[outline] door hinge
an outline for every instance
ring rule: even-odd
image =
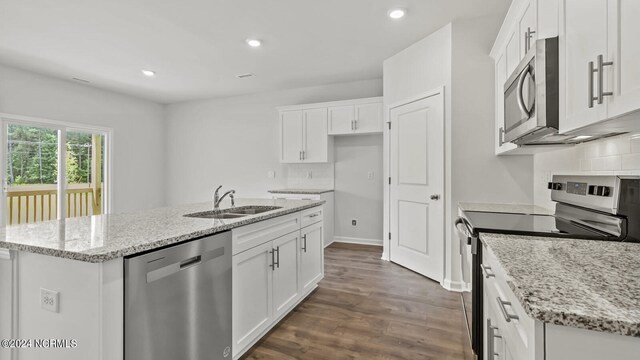
[[[388,235],[388,239],[391,240],[391,234],[389,231]]]
[[[388,184],[391,185],[391,177],[389,177],[388,180]]]
[[[387,122],[388,124],[388,129],[391,130],[391,122]]]

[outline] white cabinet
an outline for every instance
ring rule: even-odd
[[[383,129],[382,117],[382,103],[378,101],[371,103],[366,103],[346,104],[328,107],[329,117],[329,135],[340,135],[374,133],[382,133]]]
[[[327,113],[326,109],[310,109],[308,110],[292,110],[280,111],[279,115],[280,119],[280,126],[281,148],[280,161],[284,163],[325,162],[330,162],[329,156],[330,152],[327,125]]]
[[[606,118],[606,111],[607,103],[598,104],[598,100],[593,100],[597,92],[598,74],[588,71],[589,62],[593,62],[595,67],[599,55],[605,56],[607,52],[607,0],[562,0],[560,14],[559,52],[560,78],[560,132],[563,133],[592,124]]]
[[[640,42],[638,38],[640,34],[640,0],[609,0],[609,21],[608,42],[609,48],[607,52],[609,61],[614,63],[608,74],[610,80],[605,85],[605,90],[614,92],[613,97],[609,97],[608,110],[608,117],[613,118],[640,109],[640,67],[638,63],[640,56]]]
[[[233,306],[232,310],[233,326],[233,350],[234,356],[242,349],[249,345],[271,325],[273,318],[273,307],[272,303],[273,293],[272,248],[272,243],[268,242],[236,255],[232,259],[232,267],[233,281],[232,292]]]
[[[532,0],[527,4],[518,21],[518,30],[519,28],[518,36],[520,36],[520,59],[524,58],[526,54],[534,45],[537,39],[536,8],[536,2]]]
[[[233,358],[237,359],[252,346],[313,290],[324,275],[323,268],[322,221],[314,223],[301,230],[301,219],[323,209],[319,206],[304,211],[275,218],[233,229],[232,234],[233,253],[232,262],[232,306]]]
[[[320,222],[302,229],[301,232],[301,244],[300,248],[301,258],[300,266],[301,280],[301,286],[304,292],[310,291],[323,276],[324,272],[323,258],[322,254],[324,249],[323,242],[323,229],[322,222]]]
[[[559,35],[560,53],[560,133],[569,132],[632,112],[640,110],[640,68],[636,65],[640,54],[640,44],[637,40],[640,29],[638,21],[640,14],[640,2],[632,0],[562,0],[560,8],[560,31]]]
[[[298,249],[299,245],[300,235],[298,231],[274,240],[272,245],[274,253],[273,286],[274,317],[278,318],[289,310],[297,300],[300,294],[299,267],[300,262]]]

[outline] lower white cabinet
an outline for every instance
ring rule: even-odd
[[[298,269],[300,265],[299,246],[300,234],[298,231],[274,240],[272,244],[274,254],[273,269],[273,289],[274,315],[276,318],[287,312],[299,297],[300,293],[300,278]]]
[[[314,289],[323,277],[323,222],[319,221],[301,229],[299,224],[295,229],[291,228],[289,218],[296,216],[298,220],[294,223],[300,224],[304,214],[323,207],[316,207],[298,213],[281,217],[288,221],[280,222],[275,218],[264,222],[264,228],[255,227],[260,223],[248,225],[253,247],[234,254],[232,258],[232,273],[233,277],[232,298],[233,358],[237,359],[263,336]],[[273,230],[273,224],[283,223],[290,232],[284,235],[278,234],[276,238],[270,237],[266,234],[277,234]],[[232,236],[248,233],[245,226],[232,230]]]
[[[324,267],[322,254],[324,249],[323,242],[323,223],[321,222],[306,227],[301,230],[301,244],[300,248],[301,260],[301,264],[300,268],[302,288],[302,292],[310,291],[323,276],[323,271]]]

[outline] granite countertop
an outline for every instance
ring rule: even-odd
[[[271,190],[267,191],[270,193],[277,194],[309,194],[314,195],[326,193],[335,191],[332,189],[280,189],[276,190]]]
[[[188,217],[182,215],[211,210],[211,202],[153,209],[138,212],[80,217],[29,224],[14,225],[0,228],[0,248],[29,252],[88,262],[96,263],[138,253],[200,237],[222,232],[227,230],[321,205],[325,201],[272,199],[236,199],[236,206],[256,205],[261,206],[280,206],[280,209],[234,219],[207,219]]]
[[[505,204],[483,203],[477,203],[459,202],[458,207],[463,211],[472,211],[487,212],[508,213],[533,214],[550,215],[554,214],[554,211],[534,205],[526,204]]]
[[[558,325],[569,326],[630,336],[640,337],[640,244],[634,243],[611,242],[575,239],[565,239],[482,233],[479,237],[482,241],[496,257],[506,272],[508,285],[517,297],[525,310],[531,317],[544,322]]]

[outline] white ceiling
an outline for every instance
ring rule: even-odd
[[[213,97],[229,96],[269,90],[319,85],[347,81],[380,78],[382,74],[382,61],[436,30],[453,19],[505,13],[511,0],[47,0],[0,0],[0,63],[65,79],[77,78],[86,79],[94,86],[166,103]],[[409,10],[405,19],[393,21],[387,17],[388,9],[399,6]],[[255,49],[247,46],[244,40],[250,37],[262,39],[263,47]],[[142,76],[140,69],[153,69],[158,75],[152,79]],[[235,74],[256,73],[254,78],[236,79]]]

